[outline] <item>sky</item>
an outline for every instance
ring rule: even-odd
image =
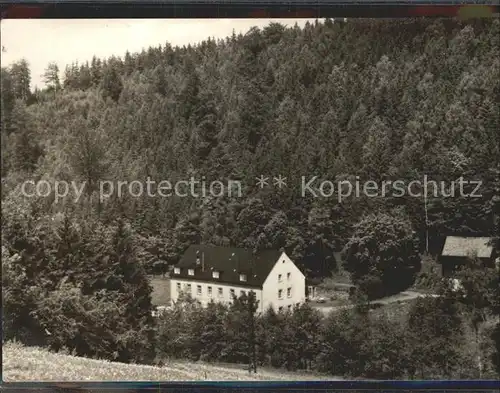
[[[105,58],[113,55],[123,56],[127,50],[132,53],[140,51],[144,48],[170,42],[173,46],[198,43],[209,37],[223,38],[232,34],[233,28],[236,33],[244,33],[254,26],[263,27],[272,22],[278,22],[289,26],[297,23],[302,26],[310,19],[165,19],[72,19],[64,20],[30,19],[22,20],[14,19],[0,21],[2,52],[2,68],[25,57],[30,65],[33,86],[43,87],[42,75],[49,62],[56,62],[62,72],[67,64],[78,61],[80,63],[91,60],[94,55],[100,58]]]

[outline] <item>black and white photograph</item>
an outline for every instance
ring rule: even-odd
[[[500,375],[500,24],[499,18],[324,19],[8,19],[1,22],[2,381],[6,382],[205,381],[498,380]]]

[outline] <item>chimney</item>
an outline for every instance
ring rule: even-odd
[[[200,265],[200,264],[199,249],[198,251],[197,249],[196,254],[196,264],[197,266]]]
[[[204,253],[202,253],[202,272],[206,271],[205,270],[204,259]]]

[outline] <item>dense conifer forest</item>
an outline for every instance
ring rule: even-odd
[[[181,344],[173,349],[170,337],[184,333],[167,324],[158,336],[151,314],[151,298],[147,275],[167,272],[190,244],[201,243],[258,249],[281,248],[311,277],[325,278],[341,268],[337,255],[343,250],[347,262],[365,238],[406,255],[410,278],[402,283],[389,274],[379,279],[388,292],[396,292],[411,285],[420,264],[415,255],[438,253],[447,234],[494,236],[498,233],[498,194],[500,166],[500,24],[498,19],[465,21],[433,19],[329,21],[287,28],[275,23],[221,40],[208,39],[196,46],[174,47],[168,44],[105,59],[97,58],[59,70],[55,63],[47,65],[44,88],[30,89],[30,67],[24,59],[2,70],[2,154],[2,248],[4,299],[4,333],[27,343],[43,343],[55,349],[70,348],[80,354],[149,363],[156,357],[154,340],[164,342],[160,353],[171,357],[177,349],[193,359],[222,357],[224,361],[246,362],[244,348],[207,352]],[[361,313],[330,321],[329,329],[308,327],[307,323],[321,324],[317,315],[280,338],[294,344],[305,331],[318,332],[303,354],[259,351],[259,362],[292,369],[313,368],[332,373],[374,377],[459,377],[478,376],[461,368],[467,361],[441,342],[462,342],[453,322],[432,349],[419,340],[417,317],[406,322],[415,328],[408,337],[388,343],[380,332],[401,328],[381,319],[370,325],[371,342],[379,348],[390,346],[400,354],[409,342],[415,344],[411,360],[399,363],[388,351],[375,360],[373,348],[365,348],[362,334],[354,331]],[[301,196],[301,176],[333,181],[405,181],[428,179],[450,183],[459,178],[482,183],[476,197],[457,195],[387,196],[316,197],[311,193]],[[243,185],[242,195],[194,197],[113,195],[100,198],[101,182],[183,180],[190,178],[222,181],[237,180]],[[76,189],[59,201],[53,191],[44,197],[25,198],[19,187],[25,180],[74,181],[86,185],[78,201]],[[453,319],[456,311],[448,303],[415,306],[414,314],[427,308]],[[287,187],[258,187],[256,177],[285,176]],[[203,313],[212,335],[224,332],[213,327],[224,321]],[[455,359],[440,375],[441,356]],[[347,265],[355,280],[369,273]],[[354,360],[347,349],[339,354],[339,345],[365,355]],[[274,327],[289,320],[270,314],[264,318],[278,318]],[[468,183],[464,191],[472,193],[477,186]],[[305,312],[284,318],[309,318]],[[68,323],[71,317],[86,323]],[[428,358],[417,358],[428,350]]]

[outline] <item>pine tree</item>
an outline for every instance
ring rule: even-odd
[[[117,71],[116,68],[109,64],[104,70],[101,82],[100,83],[101,94],[104,99],[110,98],[116,102],[119,98],[123,89],[123,83],[120,76]]]
[[[15,96],[13,88],[13,82],[11,74],[7,68],[1,67],[1,80],[0,84],[1,88],[1,131],[6,134],[9,132],[12,113],[14,109],[15,101]]]
[[[134,358],[150,361],[153,353],[153,338],[152,321],[151,286],[144,270],[137,262],[136,251],[131,231],[123,221],[119,219],[115,232],[111,237],[107,256],[109,267],[113,270],[109,271],[105,287],[109,291],[117,291],[125,296],[125,320],[128,326],[128,331],[124,332],[120,340],[126,340],[120,356],[124,359],[129,360]],[[135,334],[131,335],[132,330]]]
[[[8,164],[10,168],[16,171],[22,171],[30,173],[35,170],[38,160],[42,154],[42,150],[39,144],[38,138],[34,130],[33,124],[24,102],[17,100],[12,112],[10,122],[10,128],[11,134],[9,138],[10,143],[8,147],[9,156],[9,160]]]
[[[90,69],[91,79],[92,86],[99,86],[101,82],[102,76],[102,64],[101,60],[95,57],[93,57],[91,63]]]
[[[56,91],[60,90],[61,86],[59,76],[59,68],[56,62],[51,62],[47,67],[44,73],[44,82],[49,90]]]
[[[25,101],[28,100],[31,94],[30,88],[31,80],[31,72],[29,68],[28,62],[24,59],[23,59],[13,64],[10,68],[10,73],[12,80],[12,84],[15,98]]]

